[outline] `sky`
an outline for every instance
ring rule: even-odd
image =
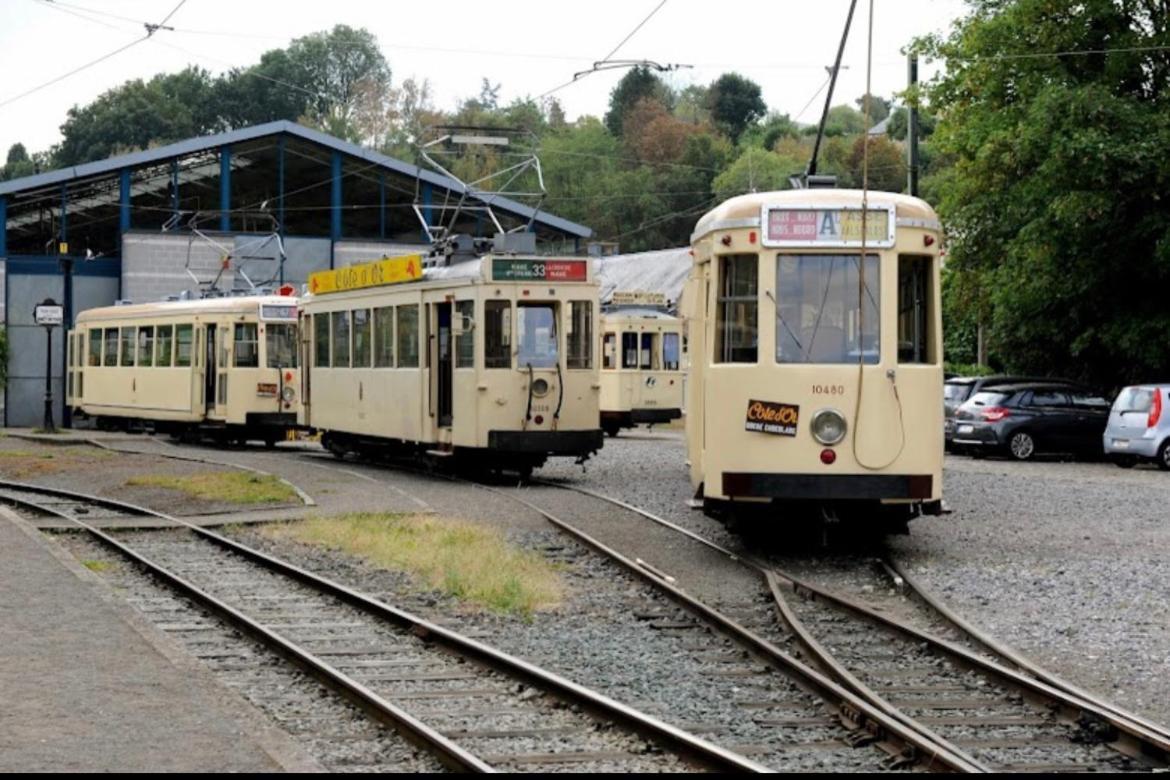
[[[199,65],[215,73],[256,62],[264,51],[285,46],[293,38],[340,24],[366,28],[378,38],[396,84],[409,77],[429,79],[437,108],[452,109],[460,99],[478,95],[483,77],[501,85],[500,102],[548,93],[614,50],[663,0],[598,0],[577,4],[527,0],[447,0],[441,3],[356,0],[185,0],[163,28],[145,41],[142,21],[161,22],[180,0],[0,0],[0,154],[19,141],[33,153],[60,141],[60,128],[70,107],[86,103],[124,81]],[[804,122],[816,122],[823,106],[827,68],[833,61],[850,0],[667,0],[612,57],[686,65],[663,75],[675,87],[709,83],[725,72],[735,71],[759,83],[768,107]],[[884,97],[906,87],[906,60],[901,50],[915,35],[946,31],[965,11],[963,0],[874,0],[872,89]],[[865,91],[868,0],[859,0],[833,103],[851,103]],[[585,114],[604,115],[611,90],[626,71],[595,73],[555,92],[570,120]],[[22,98],[18,96],[128,45],[126,49]],[[924,66],[919,76],[928,78],[932,69]]]

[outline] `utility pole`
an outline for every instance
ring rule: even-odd
[[[907,161],[908,181],[908,193],[912,196],[918,197],[919,155],[918,143],[919,139],[919,120],[918,115],[916,87],[918,83],[918,64],[917,55],[912,53],[908,57],[908,83],[912,98],[908,107]]]

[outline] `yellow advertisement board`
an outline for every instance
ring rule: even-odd
[[[325,271],[315,272],[309,275],[308,286],[310,293],[318,295],[414,281],[422,277],[422,256],[418,254],[392,258]]]

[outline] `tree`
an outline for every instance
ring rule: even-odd
[[[9,148],[6,159],[6,165],[0,168],[0,181],[8,180],[27,176],[36,172],[37,164],[34,160],[30,158],[25,147],[22,143],[15,143]]]
[[[783,158],[776,154],[749,147],[729,168],[714,179],[713,186],[719,198],[724,199],[750,192],[790,189],[789,177],[803,168],[803,163],[792,159]]]
[[[668,109],[673,108],[673,94],[667,85],[647,67],[639,65],[633,68],[618,82],[610,96],[609,110],[605,116],[605,125],[615,137],[621,137],[625,115],[640,101],[645,98],[655,99]]]
[[[870,126],[880,123],[890,115],[891,109],[891,102],[878,96],[867,95],[863,95],[854,101],[858,107],[859,112],[864,116],[866,111],[866,103],[869,102],[869,116]]]
[[[931,144],[955,161],[942,178],[938,206],[950,234],[948,266],[987,294],[991,344],[1011,370],[1065,374],[1110,386],[1170,373],[1170,310],[1156,293],[1170,284],[1170,213],[1165,206],[1165,187],[1170,178],[1170,52],[1170,14],[1138,0],[1097,0],[1067,5],[1038,0],[972,0],[972,12],[947,36],[918,40],[916,50],[949,65],[924,91],[940,119]]]
[[[849,106],[843,104],[830,108],[825,125],[825,137],[834,137],[862,133],[865,129],[864,114]],[[805,128],[804,133],[811,135],[815,135],[820,122]]]
[[[707,104],[714,122],[727,133],[733,142],[738,142],[739,137],[747,127],[765,115],[767,107],[762,98],[759,85],[735,73],[728,73],[719,77],[710,87],[707,97]]]
[[[906,168],[902,149],[884,136],[860,136],[854,141],[849,159],[849,168],[851,183],[859,188],[864,182],[865,154],[868,139],[869,158],[868,163],[868,185],[870,189],[889,192],[902,192],[906,182]]]

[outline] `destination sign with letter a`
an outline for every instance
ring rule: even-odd
[[[805,207],[773,207],[764,207],[762,217],[764,247],[797,247],[830,246],[859,247],[862,241],[862,212],[860,206],[823,208]],[[877,248],[888,248],[894,246],[896,218],[892,206],[870,204],[865,213],[865,244]]]
[[[309,293],[318,295],[414,281],[422,277],[422,256],[415,254],[325,271],[311,273],[308,280]]]

